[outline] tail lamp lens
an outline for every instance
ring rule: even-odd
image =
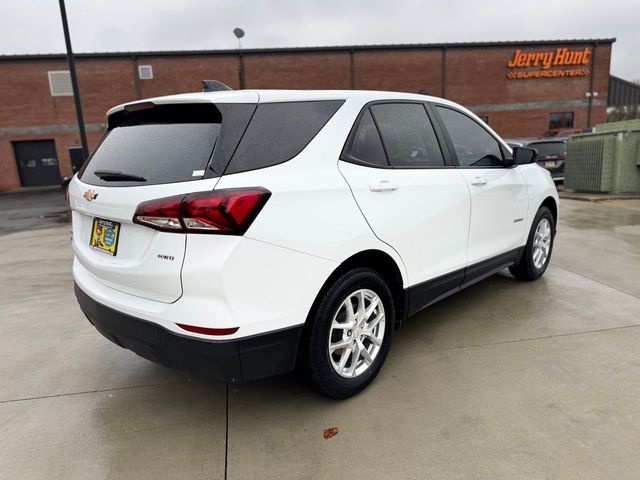
[[[272,193],[261,187],[230,189],[194,193],[163,198],[144,202],[138,205],[132,222],[163,231],[190,233],[206,233],[236,235],[244,234],[265,204]]]

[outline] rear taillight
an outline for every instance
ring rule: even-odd
[[[206,233],[236,235],[244,234],[265,204],[271,194],[268,190],[260,187],[229,189],[194,193],[163,198],[144,202],[138,205],[132,222],[162,231],[191,233]]]

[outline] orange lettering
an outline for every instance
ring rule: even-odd
[[[522,67],[526,65],[526,57],[527,55],[523,53],[520,53],[518,56],[517,66],[520,67]]]
[[[512,68],[516,67],[517,61],[517,59],[521,51],[522,50],[516,49],[514,56],[511,60],[507,62],[507,66],[510,68]]]
[[[548,70],[553,66],[589,65],[591,58],[592,51],[589,47],[578,50],[571,50],[565,47],[560,47],[554,51],[526,53],[519,49],[514,50],[513,56],[507,63],[507,68],[540,67],[544,70]],[[524,76],[519,73],[508,78],[549,78],[562,76],[581,75],[581,73],[572,73],[572,70],[556,70],[549,72],[549,75],[537,74],[530,73]],[[590,71],[585,70],[585,76]],[[574,72],[580,72],[578,69]]]
[[[544,54],[540,53],[536,53],[533,61],[533,65],[537,66],[541,60],[544,56]]]
[[[558,48],[556,51],[554,60],[553,65],[564,65],[564,61],[567,49],[565,48]]]

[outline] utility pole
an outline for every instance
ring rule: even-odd
[[[594,91],[595,62],[596,52],[598,46],[597,42],[593,44],[591,59],[589,82],[589,92],[587,92],[588,101],[587,122],[587,128],[592,128],[592,113],[593,99],[598,96],[598,93]]]
[[[65,39],[67,55],[75,105],[83,155],[83,160],[88,159],[88,147],[80,97],[77,80],[74,58],[71,43],[68,25],[64,0],[59,0],[62,21]]]
[[[244,37],[245,33],[242,28],[236,28],[232,31],[238,40],[238,48],[239,70],[239,81],[240,89],[245,89],[245,76],[244,61],[242,53],[241,38]]]

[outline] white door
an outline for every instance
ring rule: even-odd
[[[463,269],[467,263],[466,248],[470,216],[469,190],[465,181],[455,168],[445,165],[442,152],[423,103],[385,103],[371,106],[362,113],[344,161],[339,161],[339,169],[349,184],[359,206],[376,236],[396,250],[403,260],[411,286]]]
[[[471,220],[468,247],[468,261],[471,265],[518,248],[525,243],[525,229],[528,206],[528,193],[524,179],[516,167],[508,168],[504,166],[503,152],[497,139],[478,122],[460,111],[445,106],[436,106],[437,111],[447,132],[459,163],[458,170],[468,183],[471,196]]]

